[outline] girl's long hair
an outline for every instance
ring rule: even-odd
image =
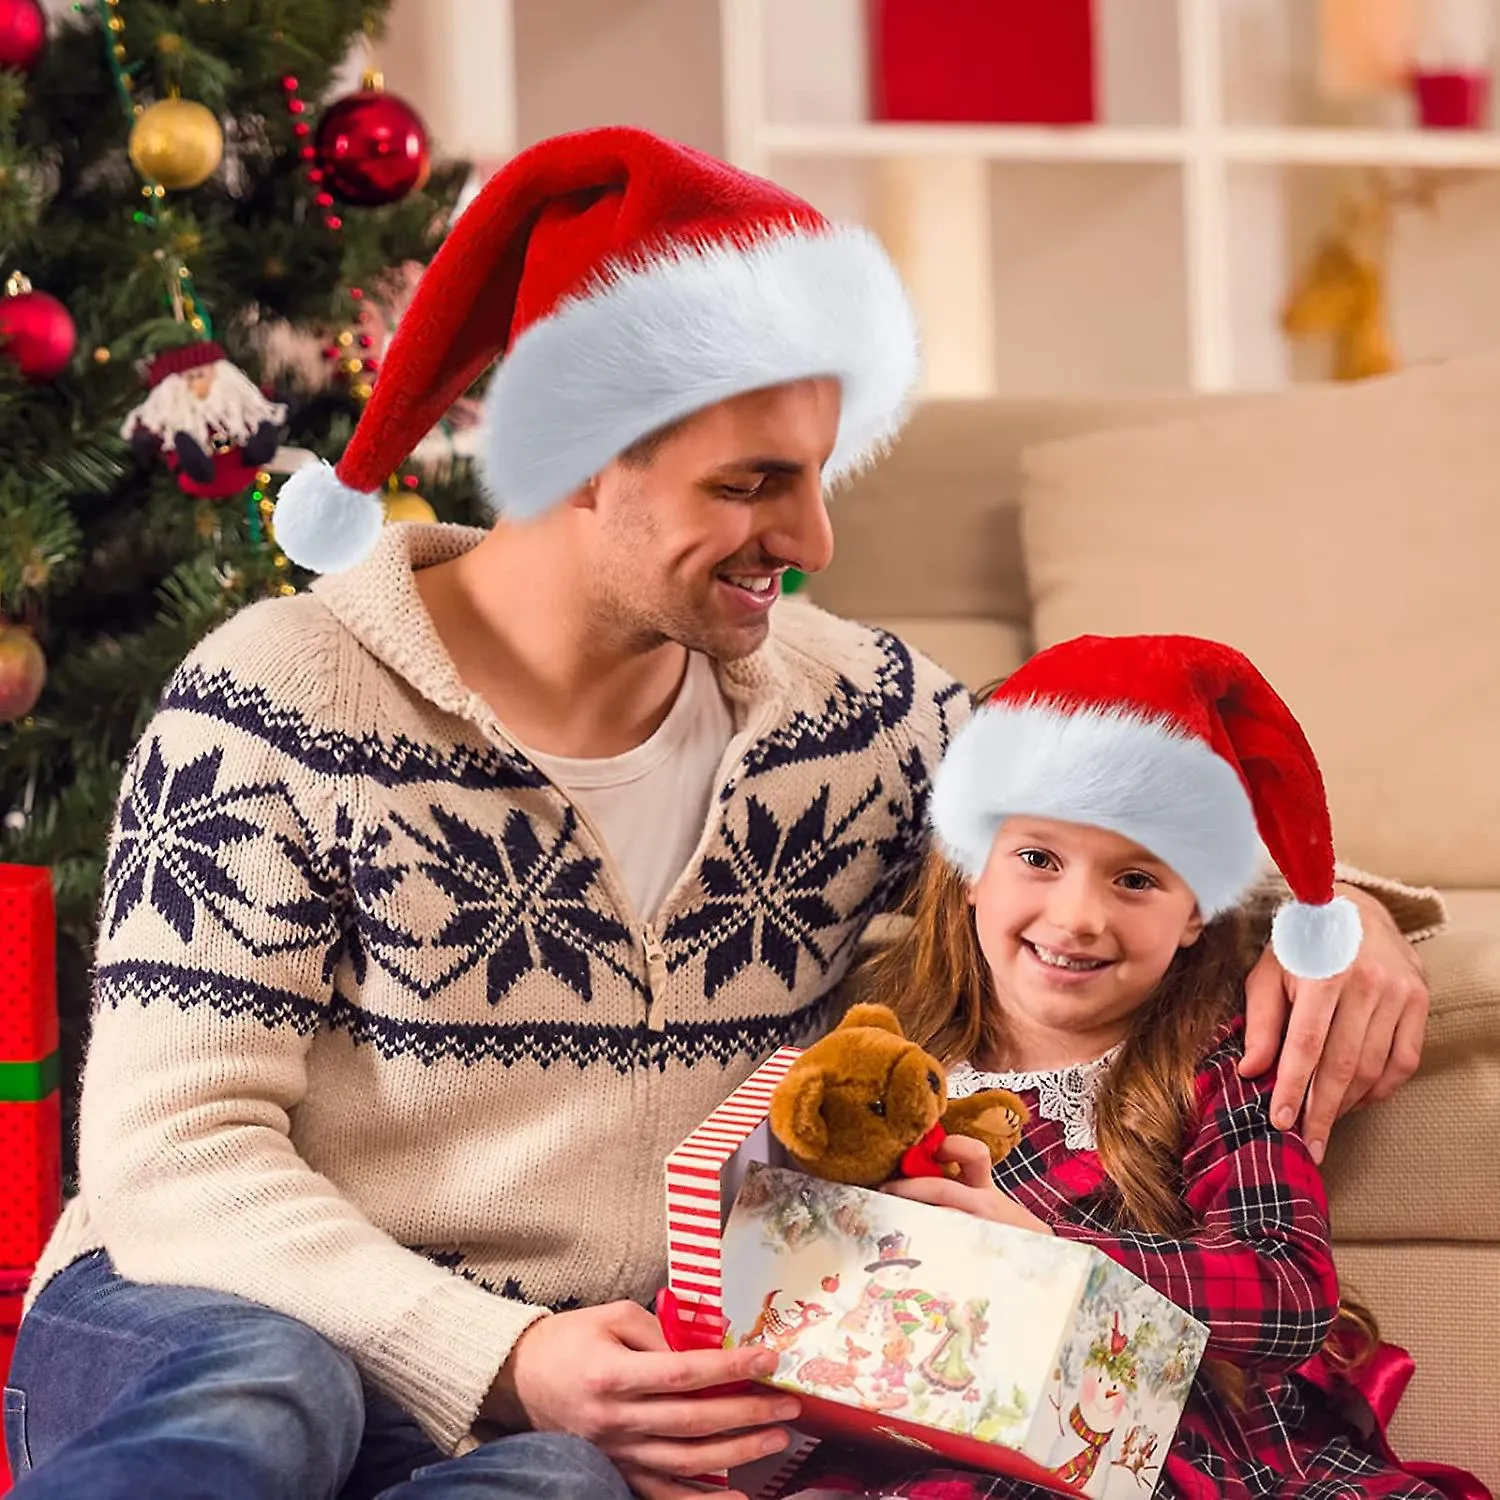
[[[1196,1226],[1185,1199],[1181,1167],[1188,1134],[1197,1124],[1196,1073],[1216,1031],[1243,1008],[1243,983],[1254,959],[1247,922],[1236,912],[1207,924],[1197,943],[1178,952],[1154,994],[1135,1012],[1120,1051],[1096,1097],[1095,1129],[1099,1155],[1110,1182],[1116,1224],[1144,1232],[1181,1238]],[[980,946],[964,878],[934,852],[928,856],[902,913],[912,919],[900,937],[868,958],[853,978],[856,999],[887,1004],[900,1016],[907,1034],[946,1064],[1004,1054],[1005,1030],[990,971]],[[1373,1315],[1356,1303],[1344,1300],[1324,1345],[1324,1358],[1345,1371],[1366,1361],[1379,1338]],[[1226,1361],[1205,1361],[1205,1372],[1217,1390],[1235,1405],[1244,1404],[1245,1373]]]

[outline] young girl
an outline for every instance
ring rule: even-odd
[[[1003,684],[957,735],[934,781],[931,816],[937,842],[911,902],[911,928],[869,968],[859,996],[893,1006],[912,1035],[949,1064],[952,1094],[999,1086],[1021,1094],[1032,1114],[1021,1144],[992,1174],[984,1150],[949,1142],[964,1177],[893,1183],[887,1191],[1097,1246],[1210,1328],[1208,1351],[1169,1451],[1126,1452],[1106,1413],[1061,1409],[1050,1463],[1062,1484],[1093,1496],[1130,1475],[1184,1500],[1486,1497],[1485,1487],[1457,1469],[1400,1463],[1383,1438],[1390,1401],[1362,1397],[1405,1358],[1379,1341],[1368,1313],[1340,1300],[1322,1182],[1302,1138],[1269,1124],[1270,1079],[1241,1077],[1242,983],[1249,966],[1239,911],[1271,854],[1293,896],[1273,921],[1272,944],[1284,968],[1308,978],[1332,977],[1351,965],[1361,940],[1357,909],[1333,893],[1334,853],[1323,785],[1313,754],[1292,714],[1246,658],[1228,647],[1187,637],[1080,638],[1039,654]],[[801,1495],[931,1496],[931,1500],[1040,1494],[1021,1482],[933,1468],[900,1477],[887,1462],[828,1454],[798,1482]]]

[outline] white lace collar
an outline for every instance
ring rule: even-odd
[[[1035,1072],[979,1072],[966,1061],[955,1064],[948,1073],[949,1097],[964,1097],[985,1088],[1003,1088],[1013,1092],[1034,1091],[1038,1097],[1038,1111],[1042,1117],[1064,1125],[1064,1144],[1071,1150],[1095,1150],[1094,1103],[1098,1087],[1120,1050],[1118,1045],[1096,1060],[1058,1069]]]

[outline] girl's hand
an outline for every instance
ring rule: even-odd
[[[961,1171],[957,1179],[927,1177],[896,1180],[885,1185],[882,1192],[909,1200],[958,1210],[974,1216],[1041,1234],[1053,1234],[1049,1226],[995,1186],[988,1149],[980,1142],[968,1137],[949,1135],[938,1153],[939,1159],[956,1163]]]

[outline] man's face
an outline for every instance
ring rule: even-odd
[[[187,372],[184,377],[190,391],[198,400],[206,400],[214,384],[215,372],[213,365],[195,367]]]
[[[671,640],[724,661],[743,657],[762,644],[786,568],[817,573],[832,557],[832,536],[820,476],[835,444],[840,409],[840,387],[835,380],[817,378],[741,395],[704,410],[671,431],[643,466],[616,459],[593,485],[592,601],[598,630],[628,649],[648,651]]]

